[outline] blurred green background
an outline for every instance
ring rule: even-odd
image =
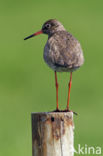
[[[56,106],[55,94],[54,73],[45,63],[43,59],[43,49],[47,39],[47,35],[41,35],[26,41],[22,40],[27,36],[41,29],[42,24],[48,19],[55,18],[62,22],[66,29],[74,35],[80,42],[84,51],[85,63],[79,70],[73,73],[72,87],[71,91],[70,108],[78,113],[78,116],[74,116],[75,128],[75,148],[77,149],[77,144],[92,146],[96,147],[97,146],[103,147],[103,127],[102,123],[103,111],[103,65],[103,0],[68,0],[49,1],[35,0],[1,0],[0,3],[0,155],[2,156],[6,155],[11,156],[13,155],[18,156],[32,156],[31,133],[31,112],[41,112],[54,110]],[[61,110],[66,107],[69,73],[58,73],[59,89],[59,103]]]

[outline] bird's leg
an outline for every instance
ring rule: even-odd
[[[68,111],[69,109],[69,105],[70,97],[70,93],[72,81],[72,71],[70,74],[70,80],[68,86],[68,95],[67,106],[66,110]]]
[[[55,80],[56,92],[56,103],[57,107],[56,105],[56,111],[59,111],[58,100],[58,84],[56,70],[55,73]]]

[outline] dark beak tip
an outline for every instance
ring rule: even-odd
[[[43,33],[42,31],[43,30],[39,31],[23,39],[26,40],[35,36]]]
[[[34,34],[33,34],[29,36],[25,38],[23,39],[26,40],[34,36]]]
[[[27,40],[25,37],[24,40]]]

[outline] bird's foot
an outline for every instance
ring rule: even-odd
[[[67,109],[63,110],[57,109],[51,112],[72,112],[73,114],[78,115],[77,113],[71,110]]]
[[[77,113],[71,110],[67,109],[66,109],[61,112],[71,112],[76,115],[79,115]]]
[[[61,112],[61,110],[57,109],[52,112]]]

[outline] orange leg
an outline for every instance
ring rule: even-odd
[[[70,80],[68,86],[68,96],[67,105],[67,109],[65,110],[69,110],[69,105],[70,97],[70,93],[72,81],[72,71],[70,74]]]
[[[56,103],[57,107],[56,105],[56,111],[60,110],[59,109],[58,102],[58,84],[56,70],[55,72],[55,80],[56,92]]]

